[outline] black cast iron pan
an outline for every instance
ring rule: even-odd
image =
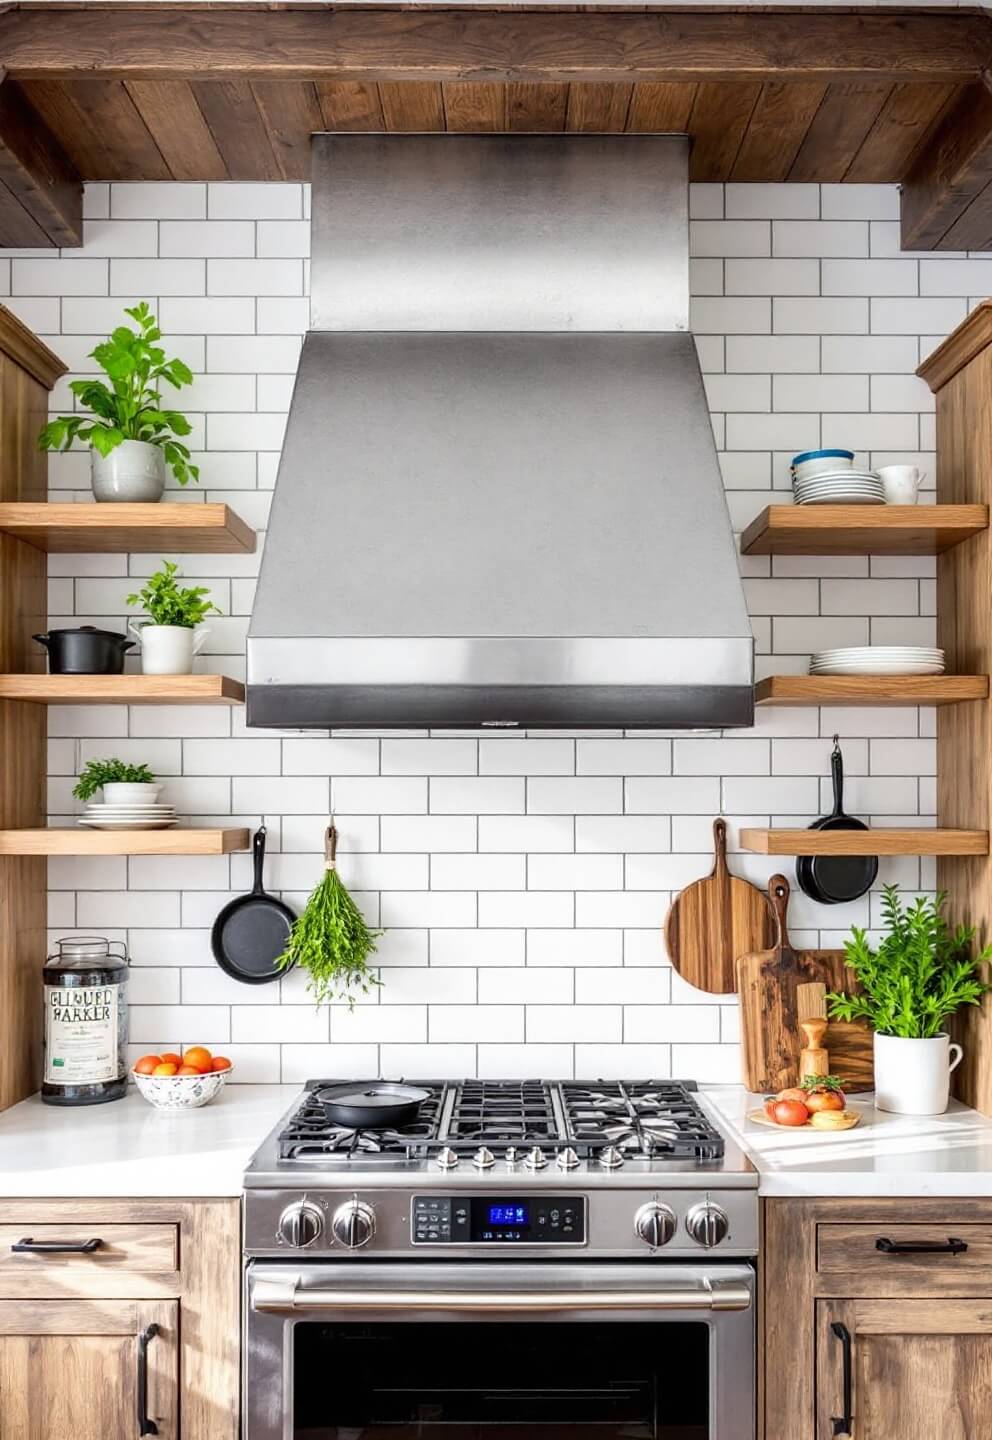
[[[276,968],[275,962],[285,949],[295,917],[288,906],[265,891],[262,882],[266,829],[263,824],[253,837],[253,887],[250,893],[230,901],[216,917],[211,934],[211,945],[214,957],[220,968],[232,978],[247,984],[261,984],[276,980],[291,967]]]
[[[429,1091],[402,1083],[377,1080],[369,1082],[356,1082],[321,1088],[313,1097],[322,1107],[330,1123],[351,1128],[383,1129],[407,1124],[416,1119],[422,1103],[429,1098]]]
[[[798,856],[796,863],[796,873],[799,886],[809,897],[822,904],[840,904],[852,901],[867,893],[877,876],[879,860],[873,856]],[[868,825],[843,811],[843,764],[838,738],[835,734],[831,763],[834,800],[834,808],[830,815],[818,818],[809,828],[815,830],[868,830]]]

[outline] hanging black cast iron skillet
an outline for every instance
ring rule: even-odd
[[[877,876],[878,859],[872,856],[834,855],[798,856],[796,863],[796,873],[799,886],[805,894],[819,903],[832,905],[850,902],[867,893]],[[863,822],[846,814],[843,809],[843,763],[838,738],[835,734],[831,762],[834,808],[831,814],[817,819],[809,828],[813,830],[866,830],[870,828]]]
[[[313,1098],[322,1106],[329,1123],[359,1129],[384,1129],[407,1124],[415,1120],[423,1102],[429,1098],[429,1092],[421,1088],[396,1082],[377,1080],[368,1082],[351,1082],[319,1089]]]
[[[213,955],[220,968],[234,979],[247,984],[262,984],[276,980],[291,967],[276,968],[275,962],[285,949],[295,917],[288,906],[265,891],[262,882],[265,848],[266,827],[262,825],[253,837],[253,887],[250,893],[232,900],[219,912],[212,927],[211,944]]]

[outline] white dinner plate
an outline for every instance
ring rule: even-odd
[[[171,828],[177,824],[176,819],[146,819],[125,821],[109,820],[98,820],[82,817],[78,819],[77,824],[86,828],[94,828],[104,830],[146,830]]]
[[[894,661],[879,661],[874,663],[838,662],[829,665],[810,667],[810,674],[819,676],[838,675],[935,675],[945,673],[945,664],[937,662],[911,661],[900,662]]]

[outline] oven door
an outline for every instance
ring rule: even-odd
[[[590,1440],[754,1440],[754,1273],[748,1265],[505,1263],[290,1265],[252,1261],[246,1276],[245,1440]]]

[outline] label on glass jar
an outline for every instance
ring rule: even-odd
[[[54,1084],[90,1084],[116,1079],[119,1075],[118,1050],[118,1025],[119,985],[110,985],[88,988],[45,985],[45,1081]]]

